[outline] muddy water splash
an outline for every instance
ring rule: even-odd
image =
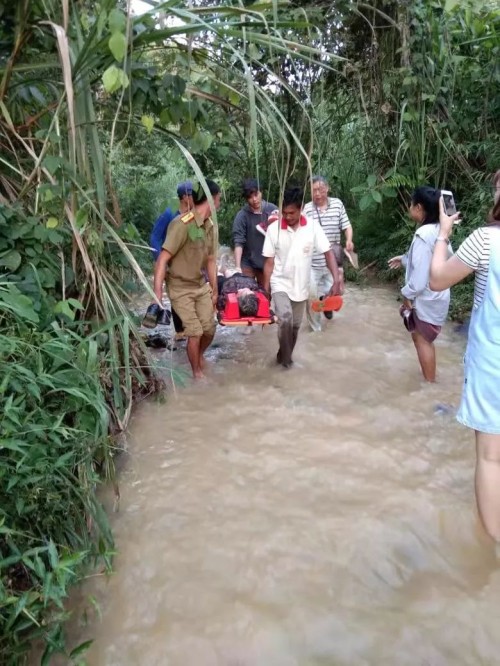
[[[164,404],[152,401],[138,407],[132,422],[120,480],[122,497],[121,510],[113,519],[118,551],[115,575],[107,582],[99,578],[85,585],[79,610],[86,608],[90,594],[98,599],[103,617],[71,631],[75,643],[94,637],[86,662],[96,666],[214,666],[471,665],[500,663],[500,575],[491,547],[478,536],[473,499],[473,436],[447,412],[459,402],[464,341],[450,325],[438,340],[439,383],[432,387],[421,382],[415,353],[399,318],[394,294],[382,289],[349,290],[344,308],[322,334],[300,333],[295,369],[286,371],[274,365],[276,331],[221,331],[211,355],[208,384],[182,388]],[[178,351],[178,362],[184,363],[184,351]]]

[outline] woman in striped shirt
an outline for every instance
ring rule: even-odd
[[[465,360],[462,398],[457,418],[463,424],[475,430],[477,459],[475,477],[476,497],[480,517],[486,530],[495,541],[500,542],[500,169],[493,178],[494,204],[485,227],[475,230],[462,244],[455,255],[447,260],[447,249],[454,222],[460,215],[446,216],[442,199],[440,203],[440,231],[434,251],[431,267],[431,288],[437,290],[447,289],[475,271],[475,292]]]

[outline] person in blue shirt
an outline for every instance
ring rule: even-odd
[[[193,209],[194,205],[192,196],[193,188],[192,181],[187,180],[178,184],[177,189],[177,195],[179,199],[179,206],[177,211],[175,212],[169,207],[158,217],[153,227],[150,237],[150,245],[155,263],[162,249],[170,222],[178,216],[186,213]],[[183,332],[183,324],[176,312],[172,308],[172,318],[175,331],[178,337],[181,337]]]
[[[155,262],[159,255],[166,237],[168,226],[174,218],[193,209],[193,201],[192,196],[193,186],[191,181],[187,180],[178,184],[177,189],[177,195],[179,199],[179,207],[174,213],[169,206],[157,219],[153,227],[150,237],[150,245]]]

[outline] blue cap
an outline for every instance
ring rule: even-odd
[[[187,180],[178,184],[177,189],[177,194],[179,198],[183,197],[185,195],[192,195],[193,190],[193,186],[192,181],[188,180]]]

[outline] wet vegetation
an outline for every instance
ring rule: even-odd
[[[387,258],[407,246],[412,232],[404,214],[409,194],[416,184],[427,183],[452,189],[465,216],[457,240],[484,221],[490,201],[489,174],[499,166],[500,18],[494,2],[444,1],[403,3],[390,0],[280,3],[194,1],[165,3],[145,16],[132,16],[129,3],[116,0],[21,0],[0,5],[0,396],[2,423],[0,446],[0,663],[19,664],[34,637],[45,641],[45,664],[54,652],[64,652],[64,602],[70,585],[81,579],[89,565],[110,566],[114,542],[96,492],[102,480],[112,477],[117,436],[126,427],[135,398],[158,389],[127,301],[134,282],[149,288],[143,272],[151,261],[145,246],[151,224],[175,193],[175,184],[183,177],[208,175],[222,184],[225,198],[218,222],[221,242],[229,242],[232,217],[241,204],[238,185],[243,176],[258,174],[266,197],[278,203],[284,183],[291,178],[303,184],[311,170],[328,175],[334,192],[345,201],[354,224],[358,251],[364,264],[375,262],[383,275]],[[455,292],[454,315],[468,312],[471,285]],[[67,659],[77,664],[84,646]]]

